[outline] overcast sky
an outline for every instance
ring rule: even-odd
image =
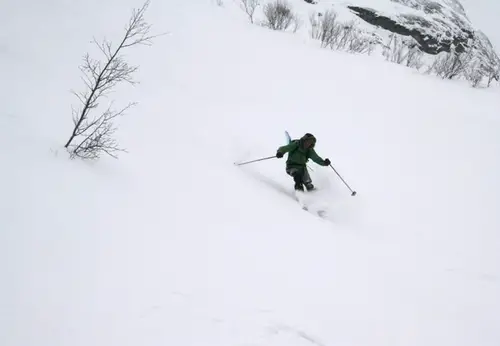
[[[461,0],[469,17],[475,27],[483,31],[491,40],[497,51],[500,51],[500,0]]]

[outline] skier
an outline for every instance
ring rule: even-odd
[[[287,174],[293,177],[295,184],[295,190],[304,191],[304,184],[308,192],[314,189],[306,164],[309,159],[322,166],[329,166],[331,163],[328,158],[323,160],[315,151],[314,148],[316,143],[316,139],[311,133],[306,133],[303,137],[298,140],[293,140],[287,145],[278,148],[276,155],[277,158],[282,158],[285,153],[289,153],[286,163],[286,170]]]

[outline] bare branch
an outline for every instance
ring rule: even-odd
[[[257,8],[260,5],[259,0],[240,0],[240,8],[246,13],[249,18],[250,21],[253,25],[254,21],[254,15]]]
[[[84,139],[72,150],[72,154],[81,158],[96,159],[100,157],[100,151],[103,151],[109,155],[115,157],[114,153],[118,151],[125,151],[120,149],[116,140],[111,137],[117,129],[112,120],[123,115],[128,109],[137,103],[129,103],[127,106],[118,111],[114,111],[110,106],[96,119],[85,125],[84,133],[85,131],[87,133]]]
[[[82,104],[85,104],[85,94],[81,93],[78,93],[74,91],[71,91],[71,93],[77,97]]]
[[[107,38],[100,41],[94,38],[93,42],[97,47],[104,57],[104,61],[92,58],[87,52],[83,59],[83,64],[79,67],[83,75],[82,80],[86,88],[85,92],[73,92],[82,106],[77,110],[72,106],[74,127],[73,131],[65,146],[71,152],[71,156],[89,159],[98,159],[102,152],[116,158],[116,153],[123,151],[112,137],[118,128],[114,124],[114,120],[123,114],[136,103],[130,103],[125,107],[117,111],[113,110],[113,102],[98,116],[90,116],[100,105],[100,100],[108,95],[117,84],[124,82],[136,84],[133,78],[134,73],[138,70],[138,66],[132,66],[127,63],[121,54],[123,49],[137,45],[148,45],[152,44],[152,39],[161,35],[150,35],[151,26],[144,20],[144,15],[150,4],[149,0],[140,8],[133,10],[128,23],[125,27],[125,32],[119,44],[115,46]],[[78,144],[72,144],[76,137],[80,139]]]

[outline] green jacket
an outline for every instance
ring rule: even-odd
[[[300,167],[305,166],[309,159],[322,166],[326,166],[323,159],[315,152],[314,148],[305,149],[301,146],[302,140],[294,140],[289,144],[278,148],[278,151],[284,154],[289,152],[287,162],[286,160],[287,167]]]

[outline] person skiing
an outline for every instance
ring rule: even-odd
[[[322,166],[329,166],[331,163],[328,158],[323,159],[316,153],[314,149],[316,143],[316,139],[311,133],[306,133],[303,137],[298,140],[293,140],[287,145],[278,148],[276,155],[277,158],[282,158],[286,152],[288,156],[286,163],[286,173],[293,177],[295,184],[294,189],[300,191],[304,191],[304,184],[308,192],[314,189],[306,164],[309,159]]]

